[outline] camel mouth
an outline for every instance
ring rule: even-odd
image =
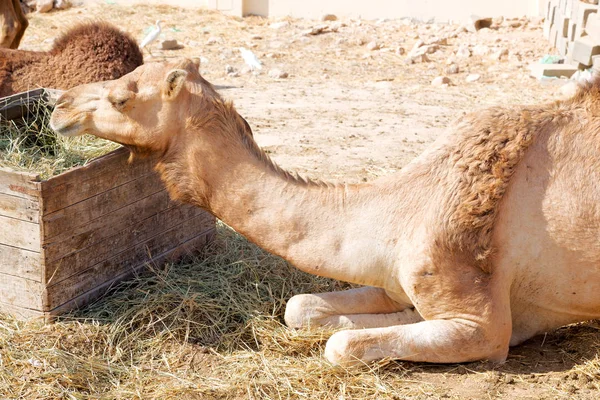
[[[84,132],[84,130],[81,123],[77,121],[66,121],[62,123],[55,121],[53,114],[50,121],[50,127],[57,133],[63,136],[69,137],[82,135]]]

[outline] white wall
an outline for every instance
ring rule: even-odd
[[[342,0],[243,0],[246,2],[256,6],[256,10],[268,9],[268,15],[276,17],[290,15],[294,17],[317,18],[326,13],[332,13],[339,16],[352,17],[361,17],[367,19],[412,17],[421,20],[428,20],[433,18],[437,21],[445,22],[450,21],[462,21],[474,14],[484,17],[495,16],[515,17],[540,15],[540,0],[370,0],[364,1]],[[245,12],[248,13],[250,7],[245,7]]]
[[[326,13],[332,13],[338,16],[369,19],[410,17],[425,20],[434,19],[441,22],[456,21],[461,22],[473,14],[484,17],[495,16],[515,17],[540,15],[546,0],[364,0],[360,1],[354,0],[116,0],[117,3],[126,3],[167,4],[183,7],[205,7],[221,10],[227,13],[238,16],[252,14],[273,17],[291,16],[301,18],[319,18]]]

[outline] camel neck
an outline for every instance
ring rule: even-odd
[[[260,151],[249,135],[252,146],[214,146],[199,145],[190,158],[194,160],[194,165],[179,166],[177,171],[169,172],[170,167],[163,168],[163,177],[169,186],[179,186],[180,190],[170,190],[181,194],[187,188],[204,187],[201,191],[188,192],[176,197],[196,204],[206,208],[225,223],[264,249],[285,259],[303,271],[322,276],[366,285],[381,286],[384,275],[376,273],[378,268],[387,264],[384,239],[386,234],[375,221],[384,219],[379,214],[383,209],[377,206],[377,196],[370,184],[356,185],[326,185],[302,179],[282,170],[270,161],[266,155]],[[218,163],[217,160],[228,160],[227,164]]]

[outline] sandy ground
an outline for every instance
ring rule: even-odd
[[[282,166],[313,178],[351,182],[366,181],[398,171],[444,131],[451,121],[466,112],[496,105],[541,103],[559,98],[564,80],[541,81],[528,77],[528,65],[552,51],[543,37],[540,21],[526,19],[498,22],[496,28],[469,34],[455,25],[420,24],[405,20],[347,20],[328,22],[290,19],[272,20],[255,17],[240,19],[200,10],[186,10],[162,6],[122,6],[111,0],[46,14],[29,15],[31,23],[22,43],[23,49],[46,49],[57,34],[80,19],[102,18],[115,23],[140,39],[157,18],[163,19],[163,38],[176,38],[184,47],[178,50],[160,51],[158,42],[153,45],[146,61],[182,56],[202,58],[201,73],[218,87],[223,95],[234,100],[240,112],[252,126],[258,143]],[[436,397],[477,398],[599,398],[598,344],[600,339],[598,323],[590,323],[564,329],[532,340],[514,349],[505,365],[495,368],[480,363],[452,366],[423,365],[411,375],[406,385],[418,385],[424,395],[430,393]],[[420,38],[427,44],[445,36],[448,42],[429,55],[430,62],[409,64],[406,55]],[[251,49],[263,63],[263,69],[257,73],[246,71],[238,50],[241,46]],[[432,86],[432,79],[445,74],[452,82],[447,86]],[[473,55],[464,59],[455,54],[461,45],[468,46]],[[288,73],[287,79],[273,78],[268,72],[275,69]],[[323,33],[311,36],[305,32],[321,25],[327,26]],[[446,70],[453,60],[459,68],[459,74],[447,74]],[[481,76],[475,82],[467,82],[467,77],[473,74]],[[370,42],[376,42],[378,49],[369,50]],[[489,57],[496,52],[502,52],[500,59]]]

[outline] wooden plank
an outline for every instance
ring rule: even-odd
[[[17,305],[21,307],[42,310],[43,287],[42,283],[20,277],[4,274],[0,274],[0,301],[7,304]]]
[[[93,220],[127,206],[164,189],[163,184],[153,172],[147,175],[139,177],[135,180],[116,187],[85,200],[49,214],[44,214],[42,218],[43,222],[44,235],[46,240],[58,235],[67,233],[77,227],[87,224]]]
[[[201,214],[205,216],[197,228],[199,233],[210,228],[210,222],[214,223],[214,218],[198,208],[188,205],[181,205],[160,212],[133,225],[127,225],[123,224],[117,227],[121,230],[113,229],[113,235],[101,240],[96,239],[90,246],[81,249],[77,249],[69,254],[57,260],[50,262],[46,261],[46,274],[49,284],[55,284],[65,279],[78,274],[90,267],[112,257],[115,253],[119,253],[132,247],[183,223],[188,220]]]
[[[41,249],[40,225],[36,223],[28,222],[8,217],[0,216],[0,244],[2,244],[33,251],[39,252]]]
[[[177,203],[171,201],[166,191],[162,191],[151,195],[125,207],[121,208],[79,227],[74,227],[65,233],[43,241],[43,249],[44,257],[47,263],[57,260],[72,252],[89,246],[95,242],[111,236],[115,233],[115,226],[122,227],[131,226],[161,211],[174,207]]]
[[[45,93],[44,89],[35,89],[28,91],[19,93],[6,97],[0,98],[0,119],[9,120],[21,117],[28,114],[28,105],[40,99],[45,99]]]
[[[39,282],[42,282],[42,276],[41,255],[40,253],[0,244],[0,274],[6,274],[21,277]],[[2,301],[2,297],[0,295],[0,301]]]
[[[95,160],[85,166],[77,167],[42,182],[42,190],[44,198],[43,210],[45,214],[51,213],[82,201],[121,185],[134,180],[153,171],[154,161],[150,159],[135,160],[131,165],[128,161],[130,152],[123,147]]]
[[[18,197],[33,199],[38,199],[40,196],[40,179],[37,175],[25,172],[17,171],[5,168],[0,168],[0,193],[6,194]]]
[[[197,226],[206,218],[203,214],[187,221],[182,224],[133,247],[89,268],[78,275],[74,276],[52,285],[48,286],[44,310],[51,310],[89,291],[93,288],[99,286],[115,277],[146,263],[152,259],[171,251],[188,240],[199,235]]]
[[[5,303],[0,300],[0,313],[7,314],[21,320],[45,319],[45,314],[40,310],[21,307],[17,305],[9,304]]]
[[[112,287],[119,282],[132,277],[137,272],[147,267],[148,263],[142,263],[136,267],[122,272],[108,281],[86,292],[47,312],[46,317],[50,320],[57,316],[89,304],[103,295]],[[175,261],[185,255],[195,254],[213,238],[215,231],[214,226],[212,229],[186,241],[179,246],[153,258],[153,263],[160,265],[167,261]]]
[[[39,223],[39,218],[40,214],[39,201],[21,197],[0,193],[0,215],[30,222]]]

